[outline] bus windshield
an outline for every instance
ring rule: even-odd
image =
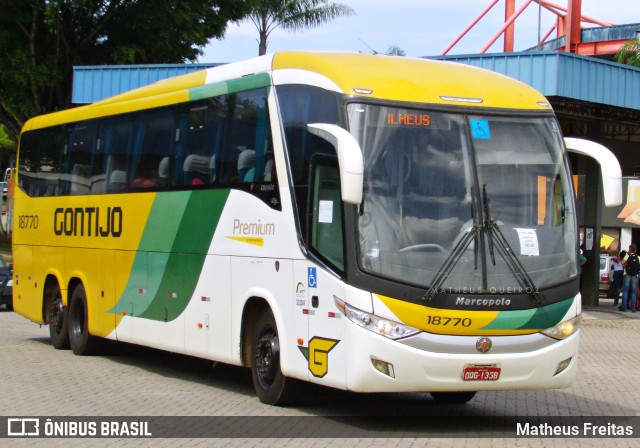
[[[521,117],[493,115],[473,115],[353,103],[348,106],[349,129],[359,142],[364,155],[364,195],[358,218],[359,263],[362,269],[370,273],[428,289],[435,286],[442,292],[517,294],[532,293],[527,289],[548,287],[565,283],[577,275],[576,250],[576,225],[569,171],[564,156],[560,132],[554,117]]]

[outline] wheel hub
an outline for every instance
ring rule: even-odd
[[[268,333],[261,337],[258,342],[256,358],[256,365],[258,373],[263,379],[272,380],[276,377],[278,367],[279,351],[279,344],[277,336],[272,333]]]
[[[64,308],[60,300],[56,300],[52,306],[50,311],[49,318],[49,324],[53,326],[58,330],[62,329],[63,324],[64,314]]]

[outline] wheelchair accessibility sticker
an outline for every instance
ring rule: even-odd
[[[488,120],[477,120],[471,119],[470,124],[472,132],[472,137],[475,139],[491,139],[491,133]]]
[[[314,267],[309,267],[308,270],[308,287],[311,288],[317,288],[317,281],[316,268]]]

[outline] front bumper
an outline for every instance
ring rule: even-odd
[[[504,390],[525,389],[547,389],[568,387],[576,376],[580,331],[563,340],[550,340],[550,344],[535,350],[506,353],[504,349],[499,353],[460,353],[468,350],[468,337],[461,337],[461,341],[465,340],[465,347],[457,352],[452,346],[447,353],[423,350],[377,335],[350,322],[346,322],[345,331],[349,334],[345,338],[346,346],[346,375],[347,389],[360,392],[412,392]],[[465,365],[470,364],[481,365],[499,365],[501,370],[498,381],[463,381],[462,376]],[[391,364],[394,377],[382,373],[375,368],[371,359]],[[500,337],[503,348],[509,344],[508,338],[518,338],[518,336],[492,336],[492,340]],[[559,363],[571,358],[569,365],[561,372],[556,374]]]

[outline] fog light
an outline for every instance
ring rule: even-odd
[[[557,367],[556,371],[554,375],[555,376],[557,375],[563,371],[569,366],[572,359],[571,357],[560,362]]]
[[[384,374],[392,378],[395,378],[395,375],[393,365],[384,361],[373,358],[371,358],[372,363],[375,369]]]

